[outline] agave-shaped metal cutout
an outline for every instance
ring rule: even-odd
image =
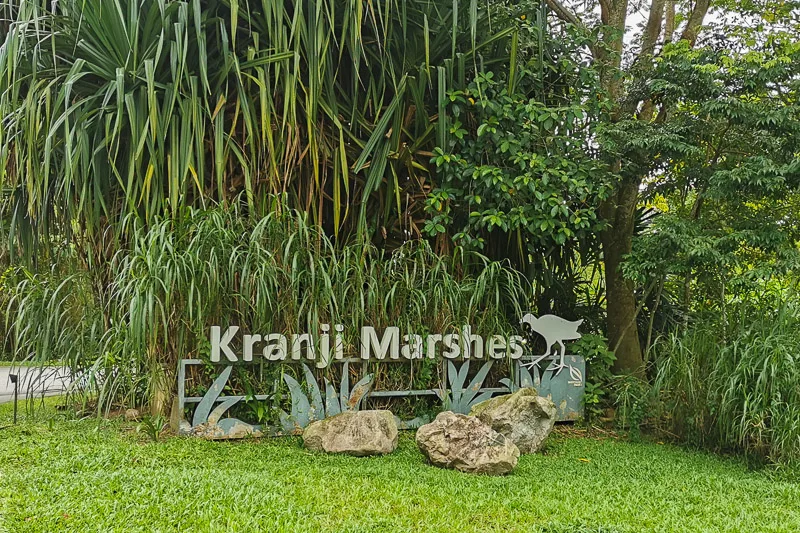
[[[232,366],[227,366],[214,381],[199,403],[193,415],[192,427],[196,428],[204,424],[215,427],[217,432],[209,431],[208,434],[214,434],[214,438],[226,438],[233,434],[234,430],[240,435],[261,435],[262,426],[254,426],[243,422],[235,418],[221,418],[221,416],[242,399],[236,397],[224,398],[215,408],[214,406],[226,385],[232,371]]]
[[[540,383],[538,366],[532,367],[533,373],[525,366],[521,365],[517,361],[516,366],[516,379],[506,378],[501,379],[500,383],[507,387],[511,393],[515,392],[521,388],[533,387],[538,389]]]
[[[448,361],[448,373],[449,389],[440,389],[435,392],[447,409],[457,413],[468,414],[472,406],[490,398],[492,394],[491,392],[478,393],[493,363],[489,362],[485,363],[466,387],[464,386],[469,370],[469,361],[464,362],[457,372],[454,363]]]
[[[283,431],[297,433],[313,421],[348,411],[357,411],[363,399],[371,387],[373,378],[372,374],[365,375],[354,387],[351,392],[349,385],[349,364],[345,362],[343,368],[339,395],[332,384],[325,378],[325,398],[324,403],[319,386],[311,370],[303,363],[303,368],[308,392],[308,396],[299,382],[285,373],[284,378],[290,393],[292,405],[290,414],[280,410],[279,414]]]

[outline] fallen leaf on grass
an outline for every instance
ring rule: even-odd
[[[587,463],[591,462],[590,459],[584,458],[579,458],[578,460],[581,462]]]

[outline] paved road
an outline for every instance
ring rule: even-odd
[[[0,403],[13,401],[14,386],[9,379],[9,374],[19,374],[19,400],[23,401],[31,395],[41,397],[43,393],[47,396],[57,395],[63,392],[70,383],[69,373],[68,369],[57,367],[34,368],[26,367],[14,367],[0,366]]]

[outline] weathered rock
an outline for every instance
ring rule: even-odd
[[[254,426],[234,418],[228,418],[217,421],[217,423],[209,422],[201,424],[191,428],[190,435],[203,438],[210,440],[225,440],[240,439],[250,437],[254,438],[263,436],[260,426]]]
[[[179,435],[185,436],[186,435],[192,435],[192,427],[190,423],[186,420],[183,419],[179,421],[178,428],[176,432]]]
[[[124,415],[125,419],[127,422],[131,422],[139,420],[140,416],[140,410],[130,408],[125,411]]]
[[[475,417],[446,411],[439,414],[434,421],[421,427],[416,433],[416,442],[422,452],[432,464],[440,467],[456,469],[463,472],[496,475],[506,474],[516,467],[520,453],[518,448],[512,441],[483,423]]]
[[[396,448],[398,441],[398,430],[396,422],[391,412],[387,410],[366,410],[353,412],[349,411],[312,423],[304,429],[303,436],[304,444],[309,450],[348,454],[356,456],[363,456],[392,453]]]
[[[532,388],[523,388],[511,394],[495,397],[475,405],[469,414],[475,416],[496,431],[502,434],[515,443],[521,453],[533,453],[537,451],[553,429],[557,411],[555,404],[551,400],[539,396],[536,390]]]

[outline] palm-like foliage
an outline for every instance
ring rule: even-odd
[[[330,233],[383,228],[414,231],[412,202],[424,189],[429,148],[448,135],[441,104],[449,87],[463,81],[478,61],[507,60],[516,25],[497,7],[490,30],[488,12],[475,1],[415,0],[400,2],[364,2],[357,0],[80,0],[28,0],[4,8],[9,30],[0,49],[0,175],[4,184],[14,189],[15,231],[18,237],[78,230],[98,259],[108,259],[113,243],[103,232],[110,226],[117,238],[124,235],[123,217],[134,212],[149,222],[161,215],[173,216],[181,207],[244,201],[251,213],[272,209],[276,194],[280,205],[305,210]]]

